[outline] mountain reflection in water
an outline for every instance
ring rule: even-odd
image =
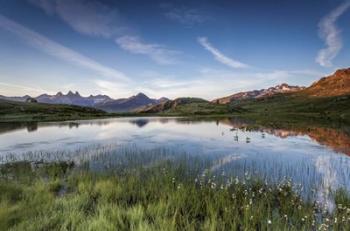
[[[41,123],[12,123],[0,124],[0,158],[1,163],[21,160],[36,161],[73,161],[77,166],[88,165],[93,169],[101,171],[105,169],[121,170],[136,166],[151,167],[164,160],[175,161],[180,159],[191,160],[183,156],[195,157],[209,163],[205,170],[214,174],[242,178],[248,176],[260,178],[271,183],[277,183],[290,178],[295,185],[302,186],[302,194],[306,197],[313,197],[332,210],[332,204],[330,200],[332,191],[340,187],[350,191],[350,141],[349,130],[312,126],[305,128],[298,126],[288,128],[259,126],[249,121],[237,118],[202,119],[153,117],[141,118],[133,117],[127,118]]]

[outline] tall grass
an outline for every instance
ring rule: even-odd
[[[221,178],[201,169],[208,164],[197,159],[186,158],[176,162],[167,160],[160,161],[151,166],[130,168],[124,171],[93,171],[90,165],[76,166],[71,162],[31,163],[25,161],[3,164],[0,169],[0,229],[5,230],[330,230],[350,230],[350,198],[346,192],[339,190],[335,195],[336,209],[331,213],[323,210],[312,201],[306,201],[294,191],[290,181],[285,181],[278,184],[270,185],[258,179]]]

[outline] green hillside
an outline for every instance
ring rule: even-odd
[[[214,115],[231,114],[236,111],[229,105],[221,105],[212,103],[203,99],[197,98],[193,98],[186,97],[182,98],[178,98],[174,100],[170,100],[157,105],[150,106],[142,109],[138,112],[145,114],[172,115],[180,115],[184,116],[203,115]]]
[[[67,120],[78,119],[93,118],[97,117],[106,116],[107,114],[106,112],[92,108],[76,106],[68,105],[59,105],[36,103],[29,103],[10,101],[4,100],[0,100],[0,122],[19,121],[48,121]]]
[[[258,120],[279,121],[286,121],[293,122],[302,120],[307,121],[317,120],[318,121],[350,124],[350,95],[331,97],[312,97],[301,94],[279,94],[274,96],[259,99],[255,99],[231,103],[232,108],[238,107],[242,109],[244,115]]]

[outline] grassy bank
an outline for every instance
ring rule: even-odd
[[[10,101],[4,100],[0,100],[0,122],[19,122],[60,121],[68,120],[85,119],[99,118],[103,117],[112,116],[103,111],[92,108],[69,105],[59,105],[36,103],[29,103]]]
[[[139,115],[177,116],[200,117],[212,117],[235,116],[250,119],[260,124],[272,124],[278,126],[288,126],[288,124],[296,124],[302,126],[313,124],[314,125],[340,126],[344,125],[350,125],[350,96],[324,97],[311,97],[299,94],[278,94],[273,96],[263,98],[235,101],[230,104],[223,105],[207,102],[192,102],[181,104],[167,108],[155,108],[155,111],[150,110],[146,113],[139,113]]]
[[[350,230],[350,197],[340,190],[335,194],[336,208],[331,214],[326,211],[322,212],[317,205],[312,202],[304,201],[293,191],[290,182],[285,182],[277,185],[269,186],[258,180],[251,180],[243,182],[233,179],[224,182],[212,176],[203,174],[196,175],[189,171],[185,163],[176,165],[165,162],[150,168],[136,168],[132,170],[111,173],[105,172],[96,173],[80,168],[75,168],[73,163],[30,164],[25,162],[1,165],[0,191],[0,226],[2,230],[185,230],[341,230]]]
[[[339,124],[350,124],[350,96],[328,97],[311,97],[298,94],[282,94],[269,97],[232,103],[232,106],[241,108],[244,117],[253,119],[264,123],[268,122],[277,123],[303,123],[307,124],[311,123],[328,124],[332,123]]]
[[[270,97],[257,99],[237,101],[227,105],[221,105],[204,101],[202,102],[192,102],[180,104],[163,110],[157,111],[142,112],[108,113],[92,108],[67,105],[56,105],[32,103],[25,103],[0,100],[0,122],[10,122],[57,121],[101,118],[105,117],[146,116],[175,116],[198,117],[198,118],[209,117],[213,118],[218,117],[238,116],[244,118],[249,119],[259,124],[286,127],[295,125],[304,126],[309,125],[333,127],[340,127],[346,125],[350,125],[350,96],[328,97],[310,97],[297,94],[281,94]]]

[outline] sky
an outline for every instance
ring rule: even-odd
[[[188,96],[212,99],[243,91],[266,88],[283,83],[306,86],[340,68],[350,67],[350,1],[346,0],[194,0],[143,0],[0,0],[0,95],[15,96],[27,95],[35,96],[45,93],[54,94],[58,92],[79,91],[82,96],[106,94],[114,98],[128,97],[141,92],[153,98],[167,97],[172,98]]]

